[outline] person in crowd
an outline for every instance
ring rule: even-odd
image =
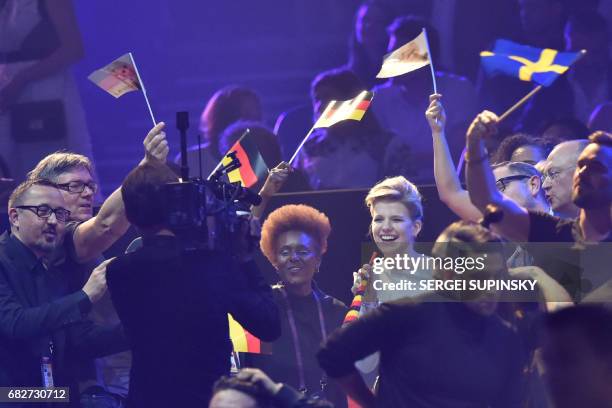
[[[537,164],[545,160],[550,150],[550,148],[543,139],[522,133],[518,133],[504,138],[496,150],[491,159],[492,163],[515,162],[524,162],[535,166]]]
[[[462,188],[447,146],[444,133],[445,115],[444,109],[440,101],[439,95],[431,95],[431,102],[426,114],[432,130],[432,136],[434,143],[434,164],[436,180],[436,185],[440,199],[462,220],[476,222],[482,219],[483,213],[471,202],[468,191]],[[544,195],[544,191],[541,186],[541,175],[537,169],[527,163],[513,162],[506,162],[493,166],[496,188],[506,197],[525,207],[537,211],[550,212],[551,208]],[[517,245],[506,261],[511,276],[523,279],[536,279],[543,298],[547,302],[546,306],[548,310],[553,310],[571,303],[571,298],[563,288],[542,269],[534,266],[532,255]]]
[[[500,407],[517,406],[523,395],[521,389],[521,371],[524,364],[519,336],[497,315],[498,294],[494,291],[486,292],[473,292],[470,296],[455,287],[425,294],[417,298],[408,298],[383,304],[376,309],[332,334],[317,355],[319,362],[327,374],[338,382],[349,396],[363,407],[385,406],[402,407],[431,407],[481,406]],[[482,279],[502,279],[507,273],[499,237],[479,225],[466,222],[457,222],[447,227],[439,237],[432,253],[437,257],[453,259],[459,255],[484,259],[486,264],[482,270],[457,273],[454,268],[435,268],[434,276],[435,281],[452,283]],[[381,352],[380,377],[378,391],[375,396],[365,385],[354,366],[354,362],[376,351]]]
[[[48,0],[32,1],[8,0],[0,2],[0,136],[0,155],[7,164],[10,173],[4,177],[11,177],[20,182],[39,159],[50,152],[65,148],[92,157],[92,148],[84,112],[76,85],[69,68],[83,57],[83,46],[72,0],[52,1]],[[33,122],[42,124],[42,128],[27,126]]]
[[[87,246],[106,243],[88,229],[81,231],[84,225],[70,222],[70,211],[66,207],[62,194],[54,183],[44,180],[26,180],[12,192],[8,205],[10,232],[5,232],[0,238],[0,351],[3,363],[0,369],[0,386],[38,387],[61,386],[70,387],[72,406],[78,406],[78,390],[73,365],[78,361],[97,357],[127,349],[127,341],[120,325],[106,328],[95,325],[86,318],[93,305],[100,300],[106,290],[105,274],[108,261],[103,262],[95,268],[83,285],[82,276],[73,276],[80,270],[77,264],[79,249]]]
[[[203,138],[202,146],[195,145],[188,147],[187,163],[190,170],[190,177],[200,176],[200,160],[203,175],[205,179],[218,163],[226,152],[221,152],[219,146],[219,139],[224,130],[232,124],[240,120],[261,122],[263,116],[261,103],[259,95],[253,90],[247,87],[235,85],[230,85],[217,90],[209,100],[200,117],[199,131]],[[176,155],[174,162],[180,164],[180,155]]]
[[[561,0],[519,0],[521,24],[525,43],[535,47],[544,48],[562,49],[564,44],[564,26],[566,22],[568,14],[568,2]]]
[[[252,355],[252,365],[263,370],[275,381],[279,381],[294,387],[308,396],[319,396],[329,400],[337,407],[346,406],[346,400],[338,388],[327,380],[325,375],[316,362],[315,355],[321,342],[327,339],[330,333],[341,325],[347,309],[342,302],[324,293],[314,282],[315,275],[319,272],[324,255],[327,249],[327,239],[331,231],[331,226],[326,215],[311,207],[304,205],[285,205],[272,212],[263,223],[260,247],[263,253],[279,273],[280,282],[273,287],[274,300],[281,312],[282,336],[271,344],[272,355]]]
[[[589,129],[598,129],[585,125],[585,123],[573,117],[553,119],[543,124],[537,132],[545,142],[548,145],[556,145],[565,141],[581,139],[586,139],[591,132]]]
[[[542,186],[545,192],[547,200],[550,204],[555,215],[564,218],[573,218],[577,217],[579,213],[579,209],[572,200],[572,183],[577,161],[580,154],[588,144],[588,140],[584,139],[579,139],[558,144],[550,153],[544,166]]]
[[[609,45],[610,37],[608,24],[602,16],[595,11],[579,11],[570,16],[565,27],[565,50],[576,52],[585,49],[586,53],[568,72],[553,83],[546,92],[535,96],[526,106],[521,117],[521,129],[528,132],[535,131],[546,121],[563,117],[572,116],[585,123],[589,120],[591,113],[599,104],[604,103],[612,98],[612,66],[609,54]]]
[[[553,405],[558,408],[583,407],[612,407],[612,389],[609,385],[612,381],[612,312],[601,305],[593,305],[589,304],[568,308],[546,316],[543,327],[543,349],[542,354],[545,367],[545,377],[548,383],[550,399]]]
[[[427,108],[427,97],[431,92],[432,86],[431,71],[427,67],[390,79],[384,84],[373,89],[375,96],[371,107],[383,127],[393,132],[410,150],[410,161],[417,163],[412,173],[401,173],[414,182],[421,183],[433,181],[433,170],[429,163],[433,163],[433,154],[429,137],[428,126],[421,113]],[[458,155],[462,147],[462,134],[470,119],[477,111],[476,93],[474,87],[467,79],[438,71],[436,77],[438,89],[445,94],[449,110],[447,128],[451,152]],[[404,16],[396,19],[388,28],[390,38],[388,52],[399,48],[419,35],[423,27],[427,29],[433,61],[437,58],[439,47],[437,33],[427,21],[411,16]]]
[[[319,129],[312,134],[299,154],[297,167],[301,168],[307,176],[313,189],[364,188],[373,184],[386,174],[405,174],[415,164],[405,158],[409,154],[407,147],[392,134],[381,127],[374,113],[369,109],[360,121],[346,120],[324,129]],[[354,98],[365,89],[363,84],[353,72],[347,69],[334,69],[320,74],[313,81],[311,95],[316,120],[331,100],[346,100]],[[337,171],[338,162],[343,164],[343,171]]]
[[[445,136],[446,115],[445,110],[441,102],[441,95],[430,95],[430,105],[425,113],[431,129],[434,149],[434,166],[436,185],[440,199],[461,219],[475,222],[481,219],[483,214],[470,200],[469,193],[462,187],[455,169]],[[527,163],[519,163],[508,161],[497,164],[493,169],[496,188],[506,197],[517,202],[521,205],[534,210],[548,212],[549,208],[543,193],[540,174],[535,167]]]
[[[589,143],[580,154],[573,177],[572,200],[580,209],[577,219],[566,219],[527,209],[508,199],[496,189],[483,140],[496,132],[498,117],[492,112],[484,111],[475,118],[467,133],[466,160],[468,189],[472,203],[482,211],[489,205],[495,205],[503,214],[501,220],[493,225],[494,229],[507,239],[523,244],[539,266],[562,285],[575,300],[579,300],[586,294],[610,278],[606,266],[609,262],[609,253],[606,262],[606,245],[596,245],[611,240],[612,221],[610,217],[610,206],[612,202],[612,185],[610,178],[612,171],[612,135],[602,132],[596,132],[589,137]],[[534,244],[539,242],[560,244]]]
[[[228,407],[253,408],[332,408],[332,404],[324,400],[308,398],[291,387],[282,383],[276,383],[260,369],[246,368],[239,371],[235,377],[223,377],[216,382],[213,389],[213,396],[208,408],[224,408]]]
[[[427,258],[422,254],[417,252],[414,246],[417,237],[422,227],[423,217],[422,197],[416,186],[402,176],[397,176],[386,179],[372,187],[365,198],[365,203],[371,214],[370,234],[381,255],[380,259],[394,259],[398,256],[407,256],[415,260]],[[413,297],[423,293],[423,290],[390,290],[381,285],[397,285],[406,280],[417,283],[432,277],[432,270],[424,266],[414,269],[404,269],[395,266],[374,272],[372,264],[364,264],[354,275],[354,281],[351,290],[354,295],[363,284],[363,280],[367,281],[359,312],[360,316],[365,314],[374,309],[384,302],[395,300],[405,297]],[[375,383],[380,355],[376,353],[358,362],[357,367],[370,387]]]
[[[200,249],[189,249],[168,226],[163,185],[178,181],[176,175],[166,166],[158,162],[137,166],[126,178],[121,188],[128,220],[143,234],[143,247],[115,259],[108,267],[107,278],[111,297],[129,338],[133,356],[128,405],[134,407],[164,407],[172,405],[187,407],[205,406],[210,398],[213,383],[222,375],[229,375],[231,344],[229,338],[227,314],[231,314],[245,328],[264,341],[272,341],[280,335],[280,321],[270,291],[253,261],[246,240],[241,238],[247,229],[238,231],[233,240],[241,245],[234,254]]]
[[[414,247],[417,236],[422,228],[423,216],[422,198],[416,186],[401,175],[386,179],[372,187],[365,198],[365,202],[371,214],[370,234],[383,258],[393,258],[406,255],[412,259],[423,258],[423,254],[417,252]],[[416,281],[431,279],[432,271],[425,268],[416,270],[388,269],[374,275],[370,264],[364,264],[360,270],[354,274],[353,294],[361,285],[361,281],[365,278],[368,282],[361,308],[366,311],[384,302],[395,300],[405,296],[416,296],[423,291],[397,291],[383,290],[374,288],[374,280],[386,283],[392,283],[397,284],[406,279]]]
[[[376,75],[380,68],[383,57],[387,51],[388,37],[386,27],[390,24],[394,17],[393,10],[391,9],[382,2],[374,0],[365,0],[358,8],[355,16],[354,31],[350,39],[349,46],[349,59],[346,67],[355,73],[361,82],[362,82],[369,88],[376,84]]]

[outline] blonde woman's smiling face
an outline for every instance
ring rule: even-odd
[[[395,200],[376,200],[370,208],[372,217],[371,226],[372,235],[375,243],[385,256],[391,256],[398,254],[406,253],[412,246],[418,233],[421,228],[421,221],[413,221],[407,207],[402,202]]]

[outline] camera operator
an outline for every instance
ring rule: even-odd
[[[139,229],[143,237],[143,247],[120,257],[107,266],[107,279],[111,296],[132,346],[133,363],[127,407],[202,407],[208,404],[214,382],[221,376],[229,374],[231,346],[227,314],[231,313],[236,320],[254,335],[265,341],[272,341],[280,335],[279,315],[270,291],[246,248],[249,241],[235,235],[234,244],[241,247],[234,253],[187,248],[168,226],[163,185],[179,181],[167,166],[159,164],[145,164],[134,169],[126,178],[121,188],[128,220]],[[249,226],[245,222],[244,235]]]

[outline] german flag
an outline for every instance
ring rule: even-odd
[[[367,91],[362,91],[356,98],[345,101],[337,101],[333,100],[329,103],[324,111],[314,125],[312,129],[321,128],[326,128],[344,120],[353,120],[360,121],[369,107],[374,94]]]
[[[236,352],[245,352],[261,354],[271,354],[271,346],[269,343],[263,342],[243,328],[238,322],[234,320],[232,316],[228,314],[230,336],[233,346],[233,350]]]
[[[268,168],[256,145],[248,137],[244,137],[239,140],[230,148],[229,153],[234,151],[238,154],[236,156],[241,163],[241,167],[228,173],[229,182],[240,182],[243,187],[250,187],[257,183],[260,178],[265,176],[268,172]],[[231,159],[226,155],[221,162],[225,165],[229,164]]]

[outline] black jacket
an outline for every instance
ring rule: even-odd
[[[78,401],[78,394],[72,369],[75,362],[81,359],[101,356],[126,349],[127,341],[120,326],[108,328],[97,326],[85,318],[92,306],[85,292],[73,285],[81,278],[72,275],[81,271],[70,257],[65,257],[46,268],[27,247],[6,231],[0,238],[0,386],[42,387],[41,360],[42,356],[51,356],[49,345],[53,343],[52,355],[54,384],[58,386],[71,386],[72,403]],[[71,245],[70,235],[72,231],[67,229],[67,246]]]
[[[142,248],[118,258],[107,266],[107,279],[113,302],[131,343],[133,358],[128,404],[130,408],[179,406],[183,408],[207,406],[213,384],[220,376],[229,374],[231,347],[227,314],[229,313],[250,332],[264,341],[275,340],[280,334],[279,315],[270,291],[253,262],[240,265],[217,252],[182,249],[177,239],[169,236],[145,237]]]

